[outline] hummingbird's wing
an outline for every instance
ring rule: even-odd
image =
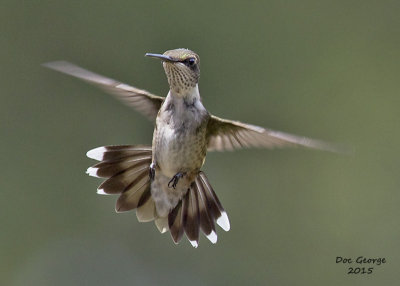
[[[218,151],[231,150],[240,148],[259,147],[268,148],[281,147],[300,146],[328,151],[342,153],[347,151],[342,148],[333,144],[305,137],[298,136],[253,125],[241,123],[241,122],[223,119],[212,115],[209,120],[207,128],[208,151]]]
[[[75,77],[93,84],[113,95],[124,103],[134,108],[153,121],[156,117],[164,99],[164,97],[159,97],[148,92],[117,81],[89,71],[71,63],[64,61],[56,61],[43,64],[43,66]]]

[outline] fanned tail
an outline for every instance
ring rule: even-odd
[[[175,243],[179,243],[184,232],[194,247],[198,247],[199,235],[199,230],[201,230],[212,243],[217,243],[217,236],[215,226],[215,222],[226,231],[229,231],[230,225],[228,217],[213,189],[209,183],[207,178],[203,172],[199,172],[195,180],[184,197],[172,211],[168,214],[168,225],[173,239]]]
[[[120,146],[108,146],[96,148],[86,153],[88,157],[102,162],[88,168],[87,173],[92,176],[103,178],[108,178],[98,187],[97,194],[118,194],[120,195],[116,203],[116,212],[122,212],[132,210],[136,208],[136,214],[139,221],[144,222],[151,221],[157,218],[154,202],[151,198],[149,174],[149,167],[151,163],[152,155],[152,151],[151,147],[138,145],[134,146],[124,145]]]
[[[97,188],[97,194],[119,194],[116,204],[116,212],[122,212],[136,209],[137,218],[141,222],[146,222],[154,220],[157,227],[161,233],[170,230],[173,241],[178,244],[184,233],[194,247],[198,246],[200,229],[213,244],[217,242],[215,222],[227,232],[230,228],[229,219],[207,178],[203,172],[199,173],[184,196],[170,212],[167,217],[160,217],[157,212],[150,188],[149,169],[152,158],[152,147],[137,145],[133,146],[122,145],[120,146],[111,146],[99,147],[87,152],[87,156],[100,162],[87,169],[87,173],[91,176],[107,179]]]

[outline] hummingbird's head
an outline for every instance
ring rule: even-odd
[[[173,50],[169,50],[162,54],[155,54],[147,53],[146,56],[154,57],[158,58],[162,60],[164,69],[167,76],[168,82],[171,90],[178,94],[184,94],[191,91],[197,84],[200,76],[200,59],[198,55],[194,52],[190,50],[186,49],[175,49]]]

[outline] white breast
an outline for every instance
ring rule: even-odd
[[[156,162],[165,176],[172,177],[177,173],[198,167],[194,161],[199,161],[198,157],[201,152],[199,151],[205,143],[205,134],[198,132],[198,128],[203,122],[205,116],[207,116],[207,112],[199,100],[195,99],[195,104],[189,108],[185,103],[182,97],[178,97],[168,94],[165,104],[164,103],[156,122],[157,126],[156,134],[157,138],[154,143],[155,143],[154,149]],[[167,108],[171,104],[173,108]]]

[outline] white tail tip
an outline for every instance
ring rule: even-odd
[[[198,246],[198,245],[197,241],[193,241],[189,240],[189,241],[194,248],[197,248]]]
[[[90,167],[89,167],[86,172],[89,176],[96,177],[100,178],[99,177],[99,175],[98,177],[97,172],[98,168]]]
[[[226,212],[222,212],[220,217],[217,219],[217,223],[223,230],[228,231],[230,230],[230,223],[227,215]]]
[[[103,160],[104,154],[106,152],[106,148],[102,147],[99,147],[88,151],[86,154],[86,156],[92,159],[98,160],[99,161]]]
[[[97,194],[104,195],[110,195],[106,193],[105,193],[103,189],[98,189],[97,192]]]
[[[213,231],[208,235],[205,236],[214,244],[217,242],[217,234]]]

